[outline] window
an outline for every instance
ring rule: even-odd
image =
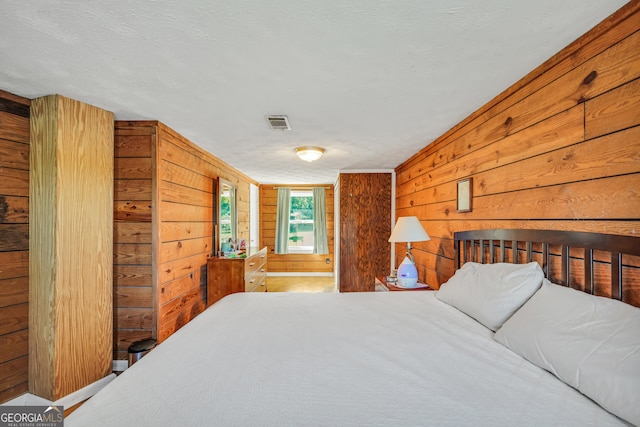
[[[299,190],[291,190],[291,200],[288,243],[288,253],[312,254],[314,246],[314,223],[313,200],[313,192],[308,190],[303,191]]]

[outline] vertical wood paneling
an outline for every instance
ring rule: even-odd
[[[329,254],[274,254],[277,204],[277,186],[269,185],[261,185],[260,190],[260,247],[266,247],[269,255],[269,272],[287,272],[306,273],[315,272],[332,273],[334,269],[334,248],[335,244],[334,235],[334,191],[331,185],[319,185],[325,188],[326,205],[327,237]],[[310,189],[318,185],[285,185],[293,189],[298,188]],[[325,262],[329,258],[329,263]]]
[[[452,232],[468,229],[497,228],[539,228],[636,234],[640,215],[640,87],[638,83],[640,76],[640,2],[630,2],[626,6],[464,120],[397,168],[396,216],[418,215],[433,240],[415,244],[413,249],[420,278],[436,288],[453,274]],[[473,177],[473,211],[465,213],[456,213],[456,181]],[[400,251],[395,263],[402,261]]]
[[[29,245],[29,148],[30,130],[29,126],[30,100],[0,91],[0,179],[2,183],[0,190],[0,355],[0,403],[9,400],[28,391],[28,336],[29,284],[28,267]]]
[[[365,291],[373,291],[375,286],[375,277],[389,274],[390,245],[387,240],[391,234],[391,173],[348,173],[339,175],[340,219],[340,292]]]
[[[30,206],[31,215],[30,230],[31,248],[30,255],[29,354],[29,392],[50,400],[57,400],[104,377],[111,371],[113,266],[113,113],[57,95],[34,99],[31,104]]]

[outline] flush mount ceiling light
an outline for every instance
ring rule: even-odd
[[[308,162],[312,162],[319,159],[324,153],[324,149],[319,147],[311,146],[306,146],[302,147],[295,148],[296,153],[300,159]]]

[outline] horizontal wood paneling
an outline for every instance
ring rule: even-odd
[[[8,334],[15,331],[28,329],[28,319],[29,305],[28,302],[4,307],[0,311],[0,335]]]
[[[151,287],[141,286],[119,286],[114,288],[114,304],[119,309],[127,307],[142,308],[153,307],[153,292]]]
[[[636,79],[586,103],[585,138],[593,138],[633,126],[637,126],[640,121],[640,79]]]
[[[29,290],[29,181],[30,153],[30,101],[0,90],[0,291],[0,404],[28,391],[28,332]]]
[[[4,195],[27,197],[29,196],[29,172],[21,169],[5,168],[2,169],[3,187],[2,187]]]
[[[115,321],[122,329],[136,329],[147,330],[153,328],[153,310],[146,308],[120,308],[115,311]]]
[[[0,243],[0,251],[28,251],[29,247],[28,243],[29,229],[29,224],[0,224],[0,233],[3,237],[3,239]]]
[[[114,201],[114,221],[127,221],[148,222],[152,222],[152,205],[150,200],[138,201],[129,200],[123,201]]]
[[[160,291],[158,295],[158,311],[159,315],[158,338],[161,342],[189,321],[203,310],[206,304],[206,294],[202,289],[206,279],[206,261],[211,254],[215,240],[213,229],[204,225],[213,223],[215,177],[210,172],[211,164],[196,154],[196,147],[189,141],[165,127],[160,134],[159,152],[161,157],[159,187],[160,202],[158,214],[161,231],[164,223],[181,224],[186,222],[201,224],[200,230],[211,230],[211,234],[193,238],[177,234],[172,235],[176,240],[169,241],[163,234],[159,234],[158,271],[158,284]]]
[[[181,239],[185,239],[205,238],[214,234],[213,223],[208,221],[206,222],[199,222],[184,221],[180,222],[163,222],[160,227],[160,232],[165,242],[177,241]]]
[[[206,260],[212,254],[215,231],[213,219],[217,178],[222,177],[238,187],[239,238],[249,239],[249,183],[256,183],[161,123],[153,121],[127,122],[116,122],[116,147],[120,157],[116,162],[116,202],[114,207],[116,222],[114,257],[119,261],[114,273],[118,283],[116,302],[119,308],[116,324],[120,325],[115,334],[115,358],[126,358],[127,346],[136,340],[152,336],[162,341],[202,311],[206,301]],[[153,319],[149,328],[149,309]]]
[[[186,169],[183,165],[179,165],[169,162],[165,162],[161,170],[161,179],[172,185],[181,186],[187,189],[192,189],[198,191],[203,191],[211,195],[214,193],[213,189],[214,181],[210,177],[197,172],[197,170]],[[207,202],[206,206],[210,206],[214,203],[213,198],[201,197],[197,200]],[[207,163],[198,162],[201,166]],[[163,192],[163,199],[165,195]]]
[[[619,234],[637,234],[640,209],[640,78],[640,2],[631,2],[601,24],[471,115],[397,168],[396,216],[417,215],[432,238],[430,242],[419,242],[412,245],[421,279],[437,288],[453,274],[452,237],[454,231],[487,228],[538,228],[604,232]],[[464,178],[473,178],[472,212],[456,212],[456,182]],[[401,261],[404,245],[396,245],[397,263]]]
[[[200,283],[194,275],[190,274],[188,275],[182,276],[172,281],[165,282],[161,287],[159,293],[159,304],[164,305],[173,300],[183,295],[189,294],[194,291],[196,291],[200,287]]]
[[[198,207],[206,207],[211,208],[214,206],[213,195],[211,188],[211,182],[208,183],[209,190],[205,191],[188,187],[182,185],[169,182],[164,182],[162,196],[162,201],[184,205],[192,205]],[[211,213],[211,210],[205,211]]]
[[[160,248],[160,257],[163,259],[170,259],[183,258],[204,253],[211,253],[213,249],[211,236],[199,238],[182,240],[161,243]]]
[[[151,200],[152,182],[150,179],[145,180],[143,179],[119,179],[115,181],[115,200],[121,201],[119,200],[147,201]]]
[[[28,143],[11,140],[0,139],[0,167],[5,168],[10,168],[20,170],[29,170],[29,147]],[[0,112],[0,115],[6,113]]]
[[[4,111],[0,111],[0,138],[5,140],[23,144],[29,144],[30,135],[29,128],[30,126],[28,117],[19,116],[12,112]],[[0,91],[0,100],[3,104],[7,102],[7,93],[3,91]],[[23,105],[28,108],[30,104],[30,100],[24,98],[19,102]]]
[[[156,305],[154,301],[153,266],[153,227],[152,223],[153,185],[155,170],[155,155],[156,133],[155,122],[146,122],[136,126],[131,126],[126,122],[115,122],[114,147],[114,287],[114,359],[127,359],[128,355],[127,350],[129,345],[138,340],[156,337]]]
[[[326,185],[315,185],[325,188],[327,231],[329,253],[324,255],[312,254],[275,254],[275,238],[278,186],[270,185],[263,185],[259,187],[260,211],[260,247],[267,247],[269,262],[269,272],[294,272],[298,273],[319,272],[329,273],[334,271],[334,231],[335,227],[334,218],[334,191],[333,186]],[[299,188],[312,189],[314,185],[286,185],[293,189]],[[329,263],[325,262],[329,258]]]
[[[0,196],[0,223],[7,224],[26,224],[29,220],[29,201],[28,197],[17,197],[6,195],[8,196]]]
[[[114,222],[114,243],[121,244],[132,243],[143,244],[151,242],[152,234],[152,227],[151,223],[127,222]]]
[[[518,162],[524,150],[530,157],[552,151],[563,146],[569,146],[583,140],[584,130],[584,108],[582,104],[520,131],[509,135],[493,144],[483,143],[466,139],[456,140],[424,157],[424,163],[416,164],[398,172],[397,179],[404,181],[409,180],[411,185],[398,188],[397,197],[414,195],[420,191],[429,191],[429,197],[436,197],[441,194],[435,189],[441,184],[473,174],[493,170],[500,167]],[[425,165],[438,166],[439,174],[425,173]],[[446,159],[458,159],[458,162],[446,162]]]
[[[24,356],[28,354],[28,329],[24,329],[2,335],[0,335],[0,367],[5,363]]]
[[[0,279],[0,314],[3,307],[19,304],[28,303],[28,297],[29,285],[28,276],[19,277],[8,279]]]
[[[153,166],[151,157],[140,157],[142,153],[138,151],[138,157],[118,157],[114,159],[114,179],[119,180],[149,180],[152,175],[152,168]],[[118,145],[122,150],[123,144],[122,142]]]
[[[27,251],[13,251],[9,252],[0,252],[0,263],[3,267],[0,271],[0,279],[8,279],[22,277],[28,277],[29,259],[29,255]]]
[[[140,265],[142,266],[134,265],[129,266],[127,265],[116,265],[114,268],[114,277],[116,277],[119,286],[152,286],[152,272],[148,265]]]
[[[120,244],[114,245],[114,261],[121,265],[152,265],[152,246],[144,243],[133,243],[131,244]]]
[[[0,402],[3,402],[12,398],[23,394],[28,391],[28,356],[22,356],[0,365],[0,391]]]
[[[199,206],[184,204],[177,202],[170,202],[162,201],[160,204],[160,209],[163,214],[163,222],[212,222],[212,219],[214,211],[213,207]]]

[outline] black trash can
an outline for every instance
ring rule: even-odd
[[[131,344],[128,349],[128,366],[130,367],[156,346],[157,343],[156,339],[149,338],[144,340],[138,341]]]

